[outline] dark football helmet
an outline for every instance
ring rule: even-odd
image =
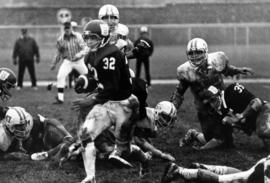
[[[13,71],[8,68],[0,68],[0,96],[1,98],[4,102],[8,100],[11,96],[10,89],[15,87],[17,80],[16,76]]]
[[[90,51],[96,51],[99,47],[103,47],[106,43],[107,44],[109,36],[109,27],[107,23],[105,21],[101,20],[92,20],[86,24],[84,28],[83,35],[82,35],[84,40],[89,48],[90,48]]]

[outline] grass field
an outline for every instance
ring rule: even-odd
[[[238,66],[248,66],[254,69],[255,73],[254,77],[270,77],[270,71],[269,73],[270,64],[269,60],[270,56],[269,49],[270,49],[270,45],[250,45],[249,47],[245,46],[221,45],[209,45],[209,52],[218,51],[224,51],[228,55],[231,64]],[[153,56],[152,56],[150,65],[152,78],[157,79],[170,79],[176,77],[176,70],[177,66],[186,61],[185,48],[184,44],[179,46],[156,46]],[[49,66],[55,52],[54,48],[40,48],[41,59],[41,63],[37,65],[36,70],[38,80],[56,80],[57,67],[55,71],[49,71]],[[17,67],[12,65],[11,61],[12,49],[0,49],[1,61],[1,66],[9,67],[10,68],[17,72]],[[131,68],[135,69],[135,60],[131,60],[130,63]],[[28,73],[24,76],[29,81]]]
[[[172,154],[176,157],[176,162],[187,167],[190,163],[195,161],[204,163],[215,164],[223,164],[232,166],[243,169],[247,169],[260,158],[269,154],[262,149],[262,142],[254,135],[250,137],[242,134],[235,135],[236,149],[206,151],[198,152],[187,147],[182,149],[178,148],[178,141],[183,135],[186,130],[191,127],[199,128],[193,103],[193,100],[189,91],[185,94],[185,100],[178,114],[178,120],[175,127],[166,132],[159,132],[159,138],[154,140],[154,144],[159,148]],[[34,162],[30,161],[0,161],[1,166],[0,171],[0,183],[71,183],[78,182],[83,179],[85,175],[82,162],[69,162],[64,165],[63,169],[59,169],[54,162],[50,161],[40,162]],[[56,91],[55,87],[51,93],[44,88],[40,87],[38,91],[34,91],[30,88],[25,88],[20,91],[12,90],[13,97],[7,105],[12,106],[18,105],[24,107],[33,114],[39,113],[49,117],[54,117],[60,120],[72,134],[75,134],[76,112],[71,110],[71,103],[75,98],[83,96],[75,94],[71,89],[66,92],[66,101],[64,105],[58,106],[52,105]],[[107,162],[97,161],[97,183],[155,183],[160,181],[160,177],[164,168],[165,162],[157,159],[152,162],[152,174],[142,179],[138,178],[138,168],[128,169],[120,169],[114,168]],[[159,101],[168,100],[175,86],[171,85],[154,85],[149,92],[148,102],[150,106],[156,105]],[[270,98],[270,85],[258,84],[246,84],[246,87],[257,95],[268,101]]]

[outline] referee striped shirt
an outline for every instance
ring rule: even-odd
[[[67,59],[71,61],[72,61],[77,53],[81,52],[82,55],[84,55],[86,50],[87,50],[87,46],[82,37],[80,33],[76,32],[73,32],[69,35],[62,34],[58,39],[57,42],[58,55],[62,57],[62,59]]]

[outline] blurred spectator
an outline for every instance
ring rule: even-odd
[[[35,67],[34,62],[39,63],[40,61],[39,48],[34,38],[33,38],[28,35],[28,30],[24,28],[22,29],[21,30],[21,37],[17,39],[14,46],[13,55],[13,64],[16,65],[18,64],[18,81],[17,88],[18,90],[22,88],[23,86],[23,80],[25,68],[27,67],[28,69],[32,84],[32,86],[35,90],[37,89],[36,80]]]
[[[150,68],[149,57],[152,55],[154,48],[153,42],[149,39],[149,32],[147,27],[146,26],[142,26],[140,29],[140,37],[135,41],[134,46],[133,54],[137,60],[136,67],[136,77],[138,78],[140,77],[141,69],[141,65],[144,64],[146,80],[149,87],[151,84]]]

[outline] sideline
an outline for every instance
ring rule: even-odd
[[[232,79],[225,79],[224,82],[227,83],[239,82],[240,83],[270,83],[270,78],[257,78],[255,79],[238,79],[240,80]],[[166,85],[177,84],[178,82],[178,80],[174,79],[154,79],[151,81],[152,85]],[[56,81],[38,81],[37,84],[37,86],[46,86],[51,83],[53,83],[53,85],[56,85]],[[29,81],[25,81],[23,84],[23,86],[31,86],[31,82]]]

